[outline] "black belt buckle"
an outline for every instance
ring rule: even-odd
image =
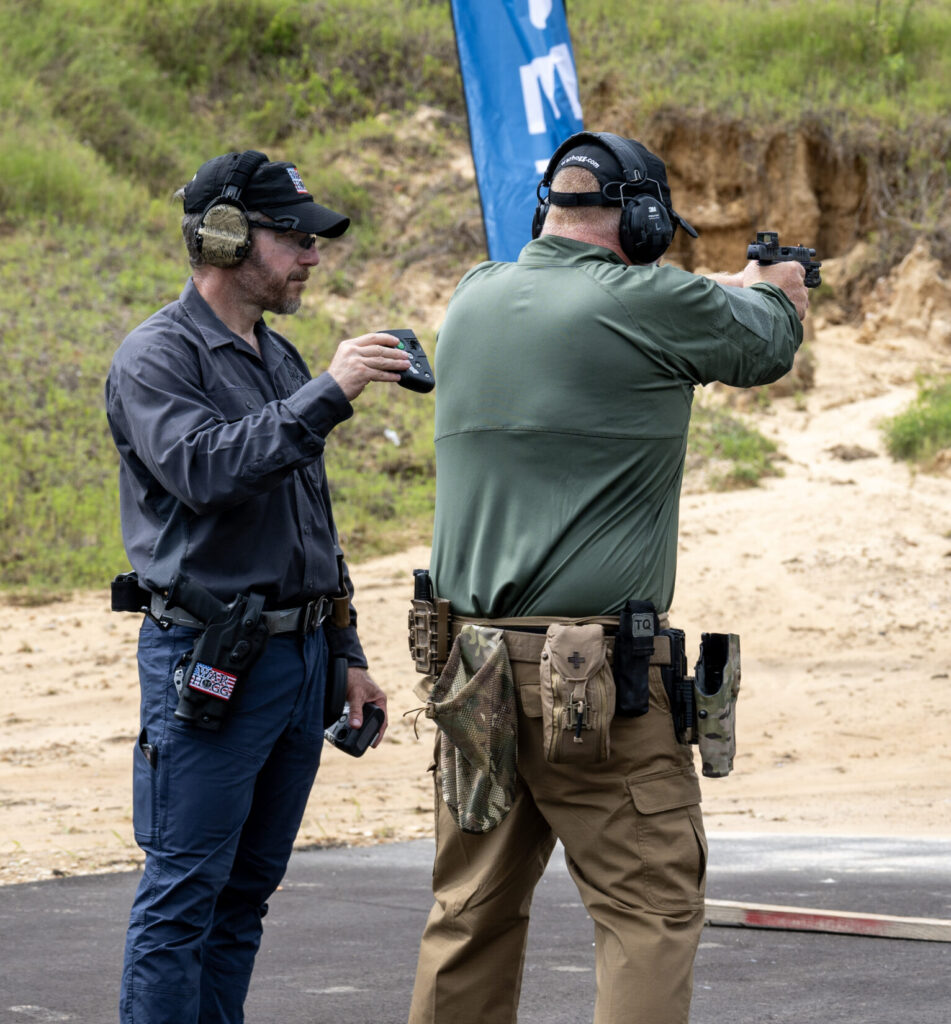
[[[302,609],[300,624],[300,630],[302,634],[308,634],[316,631],[321,625],[327,614],[329,599],[324,595],[307,603]]]

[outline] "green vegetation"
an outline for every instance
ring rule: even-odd
[[[939,452],[951,448],[951,377],[920,379],[916,399],[909,407],[883,424],[887,448],[892,458],[907,460],[925,468]]]
[[[449,6],[445,0],[129,0],[0,0],[0,285],[4,297],[0,347],[7,378],[0,434],[0,586],[13,587],[99,586],[126,565],[118,531],[115,485],[116,459],[103,414],[102,385],[112,352],[129,329],[179,292],[187,271],[170,194],[209,156],[231,149],[257,148],[298,162],[312,191],[354,219],[347,238],[329,246],[302,314],[276,326],[292,337],[316,371],[326,363],[335,341],[373,327],[422,321],[414,295],[398,279],[422,263],[448,285],[485,252],[472,214],[478,198],[444,160],[448,144],[464,144],[466,127]],[[938,1],[836,0],[819,5],[801,0],[689,0],[660,9],[641,0],[567,0],[585,114],[593,124],[606,116],[641,125],[673,115],[748,120],[771,131],[813,118],[845,145],[851,136],[878,139],[902,130],[904,162],[888,179],[893,189],[913,179],[915,202],[894,207],[917,230],[929,230],[941,212],[951,162],[945,112],[951,107],[951,13]],[[379,389],[362,400],[360,414],[334,432],[327,452],[341,534],[354,560],[427,538],[432,506],[431,399]],[[691,443],[700,454],[714,430],[734,431],[724,418],[708,428],[700,416]],[[423,132],[405,129],[424,105],[443,112]],[[742,454],[734,477],[749,479],[770,463]],[[356,286],[357,274],[370,258],[385,261],[387,270]],[[419,331],[431,355],[435,339]],[[717,460],[731,449],[714,445]]]
[[[808,0],[775,0],[761,4],[742,0],[692,0],[659,6],[647,0],[592,0],[588,3],[568,1],[567,8],[576,58],[589,72],[587,89],[603,89],[612,97],[634,96],[640,111],[696,108],[721,115],[796,122],[808,116],[906,127],[922,118],[945,118],[951,96],[951,21],[946,4],[938,0],[831,0],[818,4]]]
[[[729,490],[756,486],[764,476],[782,476],[782,470],[777,464],[780,458],[777,445],[727,410],[695,403],[688,436],[687,470],[702,470],[708,487],[717,490]]]

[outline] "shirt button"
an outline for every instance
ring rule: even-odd
[[[305,525],[303,529],[304,534],[306,535],[310,535],[311,531],[310,525],[309,527]]]

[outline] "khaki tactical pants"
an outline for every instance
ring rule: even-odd
[[[594,1024],[687,1024],[692,988],[693,963],[704,920],[706,844],[699,808],[700,791],[690,748],[676,742],[658,666],[650,667],[651,704],[645,717],[612,721],[610,760],[594,765],[549,764],[544,758],[537,665],[512,662],[519,696],[518,747],[519,790],[514,806],[498,828],[481,836],[460,832],[442,801],[436,778],[436,852],[433,877],[434,903],[422,938],[409,1024],[512,1024],[516,1022],[532,895],[558,838],[564,845],[568,867],[595,927],[597,997]]]

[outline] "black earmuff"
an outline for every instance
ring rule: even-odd
[[[260,166],[268,161],[268,157],[259,151],[245,151],[238,158],[222,189],[222,193],[205,208],[196,231],[196,244],[203,261],[216,267],[227,268],[235,266],[245,258],[250,250],[251,232],[246,209],[241,201],[241,196],[249,181]]]
[[[536,188],[537,201],[532,224],[532,239],[539,238],[552,201],[550,186],[559,163],[570,151],[581,145],[595,143],[607,149],[621,165],[625,180],[603,186],[602,193],[565,194],[555,205],[621,205],[619,240],[621,249],[632,263],[649,264],[660,258],[672,242],[675,229],[660,194],[660,187],[651,179],[641,158],[627,140],[610,133],[581,132],[572,136],[560,145],[551,158],[542,180]],[[549,190],[547,196],[542,196],[543,187]]]
[[[622,208],[619,235],[621,249],[633,263],[644,264],[653,263],[663,255],[672,242],[674,230],[664,205],[658,197],[647,194],[639,194],[624,202]]]

